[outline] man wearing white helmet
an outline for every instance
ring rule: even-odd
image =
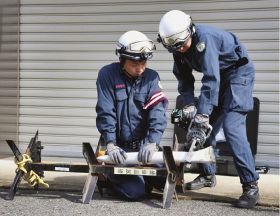
[[[166,117],[167,99],[162,90],[158,73],[155,71],[146,67],[148,59],[152,58],[155,47],[154,43],[146,37],[143,33],[136,31],[128,31],[121,36],[117,43],[116,53],[119,57],[119,62],[114,63],[104,66],[99,72],[97,80],[97,87],[98,99],[96,107],[97,116],[96,123],[98,129],[101,134],[100,143],[106,147],[106,152],[115,164],[125,164],[126,152],[138,152],[138,160],[144,164],[148,163],[155,152],[158,151],[161,138],[167,124]],[[157,179],[140,176],[126,175],[108,175],[108,181],[116,193],[124,198],[132,200],[136,200],[140,198],[154,185],[152,181]]]
[[[215,146],[215,136],[221,127],[223,127],[226,139],[232,152],[234,160],[240,179],[243,188],[243,192],[236,204],[237,207],[251,208],[255,206],[259,199],[259,193],[257,183],[259,178],[258,174],[255,170],[255,163],[247,139],[245,123],[247,112],[253,109],[253,99],[252,95],[255,71],[252,62],[249,57],[245,48],[234,34],[217,28],[201,25],[194,25],[190,16],[181,11],[173,10],[166,13],[160,20],[158,40],[167,50],[173,54],[174,62],[173,72],[178,81],[178,91],[183,96],[185,105],[184,111],[189,119],[194,118],[194,123],[198,127],[204,129],[208,128],[209,120],[213,128],[212,134],[208,140],[208,144]],[[193,181],[186,185],[187,189],[199,189],[205,187],[214,187],[216,183],[215,173],[216,169],[215,164],[200,164],[200,175]],[[193,70],[203,73],[201,90],[196,107],[194,101],[194,81]]]

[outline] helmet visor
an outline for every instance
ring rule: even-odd
[[[191,34],[189,27],[188,29],[187,29],[183,31],[172,35],[164,38],[162,38],[162,42],[165,47],[170,50],[175,51],[181,47],[185,42],[186,41],[190,38]]]

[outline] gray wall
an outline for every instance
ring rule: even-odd
[[[128,30],[134,29],[142,31],[155,41],[160,17],[167,11],[173,9],[179,9],[190,13],[196,23],[213,25],[234,32],[243,41],[255,63],[256,71],[256,81],[254,95],[261,100],[257,163],[278,166],[279,154],[279,79],[279,21],[278,16],[279,6],[275,0],[262,0],[250,1],[233,0],[169,1],[159,1],[143,0],[139,1],[125,0],[112,1],[108,0],[21,0],[20,15],[20,102],[19,133],[20,147],[24,148],[35,131],[39,128],[40,138],[45,147],[43,155],[76,156],[81,156],[81,144],[84,140],[96,145],[99,135],[95,127],[95,118],[96,90],[95,81],[99,68],[118,59],[114,54],[115,42],[121,34]],[[177,83],[171,72],[172,66],[172,56],[164,50],[162,46],[158,44],[156,56],[149,62],[149,66],[157,70],[160,74],[163,86],[170,101],[168,115],[175,105]],[[172,141],[173,125],[169,124],[162,141],[162,145],[170,145]],[[199,90],[201,76],[197,74],[196,90]]]
[[[19,73],[18,66],[18,60],[19,22],[19,2],[16,0],[1,0],[0,3],[0,154],[11,154],[11,150],[9,149],[7,144],[5,140],[10,139],[17,141],[17,115],[18,89],[18,77]]]

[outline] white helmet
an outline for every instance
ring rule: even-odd
[[[116,44],[117,44],[116,53],[120,58],[124,58],[138,61],[141,60],[146,60],[152,58],[153,54],[153,52],[156,48],[154,43],[152,40],[148,39],[146,35],[138,31],[133,30],[125,33],[121,36]]]
[[[160,21],[159,27],[158,42],[161,42],[166,49],[170,52],[174,52],[181,47],[184,43],[186,41],[191,37],[194,31],[194,25],[193,25],[191,17],[183,12],[178,10],[172,10],[163,15],[163,16]]]

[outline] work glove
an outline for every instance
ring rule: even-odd
[[[127,158],[127,155],[125,151],[119,147],[117,146],[113,143],[109,143],[108,142],[106,151],[112,161],[116,164],[123,164]]]
[[[147,143],[143,145],[142,145],[138,153],[138,161],[144,163],[142,164],[146,164],[150,162],[152,157],[153,157],[154,153],[157,152],[159,148],[158,147],[156,143]]]
[[[182,116],[184,119],[185,120],[190,120],[194,118],[196,114],[197,110],[195,106],[193,105],[195,104],[188,104],[190,105],[186,105],[182,110],[183,114]]]
[[[208,130],[210,126],[209,121],[209,116],[206,114],[196,114],[194,118],[193,124],[198,128],[200,128],[204,130],[205,131],[207,131]]]

